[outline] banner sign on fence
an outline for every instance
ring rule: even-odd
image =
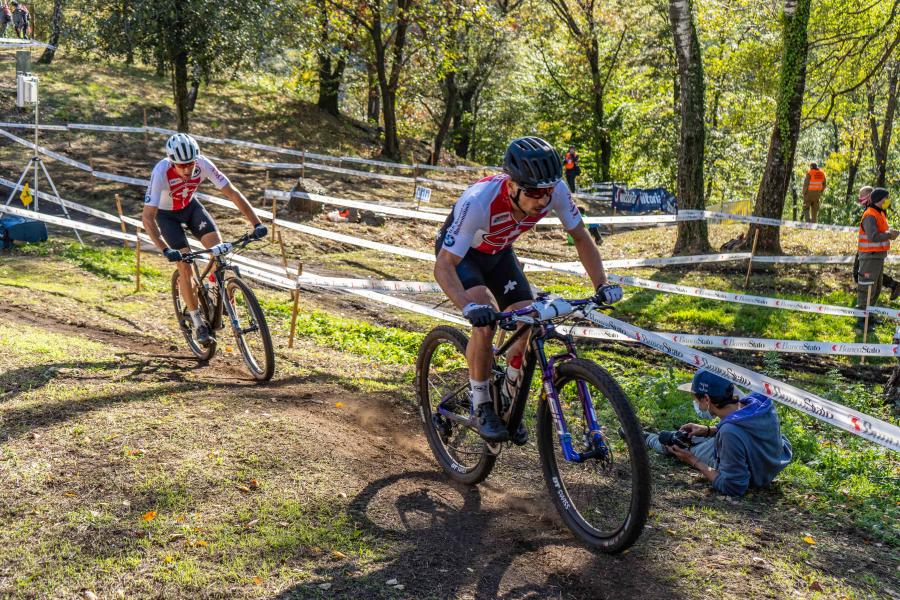
[[[415,191],[415,199],[419,202],[430,203],[431,195],[432,192],[430,188],[425,187],[421,186],[416,186]]]
[[[655,211],[660,211],[672,214],[677,213],[677,200],[674,195],[663,188],[642,189],[613,186],[613,208],[619,211],[637,213]]]

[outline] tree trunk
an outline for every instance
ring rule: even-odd
[[[678,157],[677,192],[680,207],[693,210],[705,210],[705,201],[703,185],[704,177],[705,139],[705,85],[701,51],[692,14],[692,0],[670,0],[669,10],[677,59],[680,85],[680,133]],[[710,251],[706,220],[678,222],[678,233],[673,254],[702,254]]]
[[[397,128],[396,102],[400,73],[403,67],[406,36],[410,20],[409,10],[413,0],[398,0],[396,8],[396,22],[391,37],[391,46],[392,62],[388,74],[387,51],[383,35],[381,14],[379,9],[373,16],[373,25],[370,31],[373,41],[379,88],[381,92],[382,112],[384,135],[382,150],[383,156],[396,160],[400,160],[400,145]]]
[[[886,170],[892,134],[893,122],[897,104],[898,72],[900,72],[900,63],[893,63],[888,70],[888,95],[881,135],[879,137],[878,126],[875,115],[875,90],[874,85],[869,88],[867,95],[870,130],[874,155],[877,187],[886,187]]]
[[[52,16],[50,39],[48,41],[49,45],[45,50],[37,62],[40,64],[51,64],[55,54],[56,48],[59,42],[62,26],[62,0],[54,0],[54,4]]]
[[[187,100],[188,94],[188,55],[184,52],[180,52],[173,57],[173,74],[172,81],[177,120],[177,130],[180,132],[189,132],[189,124]]]
[[[774,127],[772,133],[765,167],[754,207],[754,216],[781,219],[786,195],[791,181],[799,132],[805,88],[808,48],[808,27],[811,0],[785,0],[782,16],[783,34],[783,47]],[[757,251],[766,254],[781,254],[780,237],[780,228],[775,226],[751,224],[746,238],[748,245],[759,229],[759,240]]]
[[[849,151],[850,149],[851,160],[848,169],[848,174],[846,194],[846,200],[848,203],[853,201],[858,197],[855,191],[855,181],[858,171],[862,155],[862,148],[856,151],[855,150],[855,139],[851,139]]]
[[[599,177],[600,181],[610,181],[610,171],[612,146],[605,120],[604,94],[599,61],[599,45],[596,36],[594,36],[586,51],[586,55],[591,75],[591,102],[593,138],[598,172],[594,175]]]
[[[380,109],[380,94],[378,84],[377,68],[371,63],[367,63],[367,121],[377,125],[379,121]]]
[[[449,72],[444,78],[443,84],[444,98],[444,109],[441,121],[435,136],[430,164],[435,165],[439,163],[443,145],[451,124],[458,98],[458,89],[455,79],[455,72]]]
[[[342,78],[346,63],[343,57],[334,57],[328,49],[321,47],[317,50],[318,65],[319,87],[317,106],[326,112],[336,117],[340,117],[339,108],[339,94]],[[327,38],[331,28],[328,10],[325,0],[317,0],[318,14],[317,22],[320,36],[323,40]],[[336,59],[336,65],[331,68]]]
[[[473,111],[475,91],[472,87],[462,90],[453,118],[453,127],[454,149],[457,155],[464,158],[469,158],[470,147],[472,139],[471,130],[471,116]]]
[[[338,59],[336,64],[332,70],[332,57],[324,52],[319,52],[318,59],[319,91],[317,105],[320,109],[336,117],[340,117],[339,106],[339,96],[340,86],[346,65],[346,61],[342,58]]]

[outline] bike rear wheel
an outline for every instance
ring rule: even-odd
[[[468,339],[460,330],[447,326],[439,326],[428,333],[420,348],[416,365],[416,391],[424,430],[433,454],[445,472],[453,479],[464,484],[473,485],[481,482],[489,475],[495,464],[496,457],[477,433],[463,424],[454,422],[437,413],[438,405],[443,402],[444,407],[461,416],[468,418],[471,404],[468,368],[465,353]]]
[[[253,377],[258,381],[268,381],[273,376],[275,364],[273,343],[264,314],[254,293],[248,285],[237,277],[229,277],[226,281],[225,294],[237,318],[237,325],[232,323],[232,328],[243,359]]]
[[[621,552],[632,545],[639,537],[645,524],[649,510],[651,491],[649,461],[639,423],[631,405],[618,383],[599,365],[583,359],[573,359],[558,366],[556,383],[563,415],[575,450],[581,452],[590,451],[592,444],[582,401],[584,388],[589,394],[608,453],[604,458],[588,458],[581,463],[565,460],[549,398],[544,398],[539,406],[537,428],[538,445],[545,479],[556,508],[571,531],[586,544],[598,550],[609,553]]]
[[[176,268],[171,281],[171,289],[176,317],[180,330],[184,337],[191,352],[201,361],[208,361],[213,357],[216,351],[216,341],[211,342],[207,347],[200,344],[193,338],[193,322],[188,311],[187,306],[182,296],[179,284],[180,273]],[[199,308],[203,317],[208,325],[212,323],[215,312],[213,302],[205,290],[198,290]]]

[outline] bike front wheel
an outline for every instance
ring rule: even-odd
[[[179,286],[180,274],[177,269],[173,274],[171,282],[171,290],[176,318],[181,332],[184,337],[191,352],[201,361],[208,361],[213,357],[216,351],[216,341],[204,346],[198,343],[193,337],[193,323]],[[213,320],[214,309],[205,290],[199,290],[198,298],[200,302],[198,306],[207,324],[211,324]]]
[[[557,509],[569,529],[582,541],[593,548],[608,553],[620,552],[631,546],[640,536],[648,516],[651,492],[649,460],[638,420],[630,403],[618,383],[599,365],[583,359],[574,359],[561,364],[558,369],[556,385],[562,410],[574,450],[581,453],[590,452],[596,456],[577,463],[566,459],[549,399],[543,398],[538,410],[537,432],[538,444],[545,480]],[[585,401],[593,407],[602,440],[599,450],[588,423]]]
[[[226,279],[225,293],[232,310],[228,316],[237,320],[231,323],[238,347],[244,361],[256,381],[268,381],[273,376],[275,364],[273,344],[264,314],[254,293],[248,285],[236,276]]]
[[[420,348],[416,364],[416,391],[424,430],[433,454],[445,472],[453,479],[464,484],[473,485],[481,482],[489,475],[495,464],[496,457],[477,433],[464,424],[455,421],[437,412],[439,406],[463,418],[469,418],[471,402],[468,366],[465,353],[468,339],[460,330],[447,326],[439,326],[428,333]]]

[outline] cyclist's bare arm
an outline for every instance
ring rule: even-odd
[[[596,245],[590,236],[587,229],[583,224],[579,223],[579,225],[567,232],[573,238],[575,247],[580,260],[592,282],[595,288],[599,286],[607,283],[607,279],[601,256]]]
[[[249,202],[240,191],[238,191],[230,182],[219,190],[224,196],[233,202],[247,220],[254,226],[260,223],[260,221]]]
[[[434,269],[435,280],[450,300],[461,310],[468,304],[477,301],[469,296],[463,286],[456,271],[456,266],[461,262],[462,258],[442,248],[437,257]]]
[[[160,231],[156,222],[156,218],[158,210],[157,207],[145,204],[142,213],[142,220],[144,228],[156,247],[161,251],[168,247],[167,245],[162,239]]]

